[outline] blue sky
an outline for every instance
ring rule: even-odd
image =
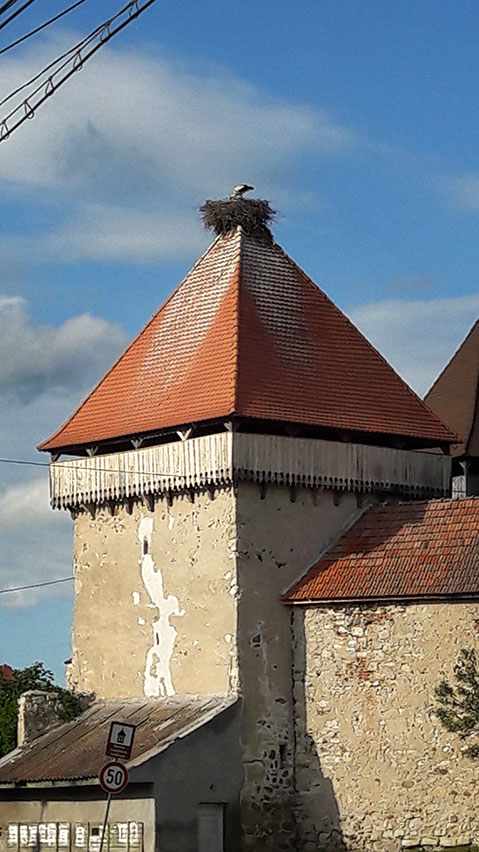
[[[205,198],[225,196],[237,182],[248,181],[279,210],[274,234],[286,250],[358,325],[417,391],[423,394],[479,313],[479,143],[477,34],[479,30],[479,8],[474,0],[361,0],[247,0],[234,4],[212,0],[161,0],[105,47],[0,148],[0,246],[2,262],[0,293],[0,457],[38,459],[34,446],[58,426],[180,279],[208,242],[195,211]],[[48,510],[45,469],[0,465],[0,588],[67,576],[71,571],[71,526],[68,517]],[[40,658],[61,677],[68,650],[72,596],[67,584],[37,592],[0,595],[0,659],[20,667]],[[89,0],[59,24],[1,57],[0,98],[120,7],[119,2]],[[59,0],[42,0],[0,32],[0,48],[64,7]]]

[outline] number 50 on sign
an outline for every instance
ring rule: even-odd
[[[128,772],[125,766],[121,763],[117,761],[112,761],[105,764],[102,768],[99,775],[99,781],[102,788],[109,794],[118,794],[128,785]]]

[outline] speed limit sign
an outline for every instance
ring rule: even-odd
[[[120,793],[128,784],[128,772],[125,766],[118,761],[110,761],[103,766],[99,774],[99,781],[101,786],[105,792],[112,794]]]

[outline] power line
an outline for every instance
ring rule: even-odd
[[[95,472],[118,473],[126,475],[140,473],[151,476],[158,476],[170,478],[185,478],[185,474],[174,473],[161,471],[139,470],[134,471],[121,468],[100,467],[94,463],[91,467],[82,468],[82,472],[87,471]],[[58,466],[61,468],[76,465],[78,461],[88,461],[88,459],[67,460],[62,462],[53,462],[49,463],[15,459],[0,458],[0,463],[7,464],[45,467],[49,468],[53,466]]]
[[[19,15],[36,0],[27,0],[18,10],[14,12],[4,21],[0,23],[0,30],[2,29],[15,18]]]
[[[0,50],[0,55],[5,53],[14,47],[18,45],[55,22],[86,1],[87,0],[79,0],[55,16],[34,29],[23,36]]]
[[[1,458],[0,463],[20,465],[27,465],[36,466],[49,467],[49,463],[43,463],[25,460],[11,459]]]
[[[0,14],[2,14],[14,5],[19,0],[8,0],[8,2],[7,2],[0,7]]]
[[[2,101],[0,106],[33,82],[57,64],[64,57],[68,57],[65,62],[50,75],[0,122],[0,142],[6,140],[14,130],[18,128],[25,120],[33,118],[38,107],[62,85],[77,71],[102,47],[115,35],[128,25],[153,4],[157,0],[146,0],[140,7],[140,0],[130,0],[118,13],[98,27],[91,35],[53,62],[45,69]],[[72,62],[72,67],[59,79],[55,83],[54,80]],[[84,52],[85,48],[98,37],[98,43],[91,47],[87,53]],[[20,112],[24,112],[21,116],[16,118],[10,126],[6,123]],[[112,23],[125,15],[125,19],[112,28]]]
[[[63,59],[76,52],[86,45],[101,32],[103,25],[99,25],[90,33],[78,42],[71,48],[50,63],[26,82],[10,93],[0,101],[0,106],[6,103],[26,88],[33,84],[37,80],[45,74]]]
[[[72,576],[49,581],[47,581],[35,584],[31,584],[22,586],[4,589],[0,589],[0,594],[20,591],[33,589],[48,586],[66,582],[74,580],[74,576]]]
[[[0,8],[0,15],[5,13],[7,11],[14,5],[18,2],[20,1],[18,0],[8,0],[8,2],[4,3]]]

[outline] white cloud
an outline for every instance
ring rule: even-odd
[[[479,175],[476,173],[467,173],[447,176],[440,179],[440,186],[453,205],[466,210],[475,211],[479,210]]]
[[[103,49],[40,109],[35,119],[24,124],[1,146],[0,179],[25,191],[48,193],[48,201],[61,203],[67,219],[38,238],[9,244],[18,250],[28,247],[63,259],[92,258],[148,259],[186,254],[199,248],[200,229],[184,222],[182,210],[195,208],[207,197],[222,196],[243,179],[254,184],[262,196],[285,198],[292,170],[305,150],[323,156],[345,155],[361,143],[354,131],[336,121],[328,112],[318,112],[308,106],[281,101],[216,66],[191,71],[173,62],[159,61],[111,47]],[[60,45],[48,41],[20,58],[6,59],[2,66],[2,91],[8,91],[54,56]]]
[[[121,327],[87,314],[71,318],[58,328],[35,324],[28,314],[27,304],[23,298],[0,296],[0,392],[12,394],[24,402],[47,392],[87,388],[92,380],[97,377],[99,366],[109,364],[127,343],[127,336]]]
[[[349,311],[350,318],[397,371],[419,395],[423,396],[456,350],[479,315],[479,294],[470,296],[414,301],[394,299],[380,301],[358,307]]]
[[[35,458],[34,447],[54,431],[72,411],[127,344],[127,336],[121,327],[87,314],[71,318],[57,328],[35,323],[29,315],[27,302],[20,297],[0,297],[0,455],[4,458],[27,460]],[[71,575],[72,559],[71,522],[68,513],[50,510],[48,498],[48,469],[0,463],[0,572],[2,589],[36,583]],[[71,594],[71,583],[42,589],[1,595],[0,606],[24,606],[33,604],[40,598]],[[35,461],[46,464],[49,456],[37,454]]]
[[[71,519],[66,512],[54,512],[50,509],[48,497],[48,476],[47,469],[41,479],[31,480],[4,490],[0,499],[0,533],[2,542],[0,555],[1,590],[40,583],[72,575]],[[42,588],[0,594],[0,606],[17,607],[32,605],[41,598],[71,594],[71,582]]]

